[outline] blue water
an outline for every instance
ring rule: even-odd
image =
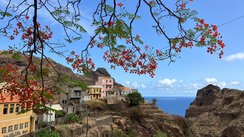
[[[187,108],[188,108],[190,104],[195,98],[196,97],[143,97],[148,100],[149,100],[150,103],[152,99],[155,98],[157,99],[157,106],[165,112],[169,114],[179,115],[184,117],[185,116],[185,112]]]

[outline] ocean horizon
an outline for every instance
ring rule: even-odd
[[[153,98],[155,98],[157,99],[157,103],[155,104],[159,107],[158,108],[162,110],[166,113],[173,115],[177,115],[185,117],[185,113],[186,109],[190,106],[190,103],[194,101],[195,97],[191,96],[166,96],[158,97],[148,96],[144,96],[144,98],[150,102],[151,102]]]

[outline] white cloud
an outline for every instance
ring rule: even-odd
[[[138,89],[140,87],[138,82],[136,81],[132,83],[132,87],[136,89]]]
[[[209,84],[216,84],[218,82],[216,78],[206,78],[205,81]]]
[[[231,83],[230,81],[230,84],[236,86],[236,85],[240,85],[240,82],[236,81],[232,81]]]
[[[166,78],[162,80],[158,80],[158,83],[163,86],[170,86],[174,85],[177,81],[176,79],[170,79]]]
[[[198,83],[193,83],[195,84],[191,84],[190,88],[195,89],[193,90],[197,90],[201,88],[202,86],[202,85]]]
[[[144,89],[147,87],[146,85],[142,84],[141,83],[141,88]]]
[[[217,85],[221,88],[225,88],[227,85],[227,83],[225,82],[219,82]]]
[[[244,60],[244,53],[235,53],[237,54],[233,54],[228,56],[224,58],[224,60],[229,61],[242,60]]]
[[[130,85],[130,81],[126,81],[125,83],[129,86]]]
[[[223,81],[219,81],[215,78],[206,78],[205,81],[207,84],[211,84],[219,86],[221,88],[225,88],[227,85],[227,83]]]

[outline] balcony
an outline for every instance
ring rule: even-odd
[[[69,99],[74,98],[81,98],[81,94],[70,93],[69,95]]]
[[[75,98],[81,98],[82,94],[82,91],[80,90],[76,90],[69,92],[68,96],[70,98],[68,99]]]

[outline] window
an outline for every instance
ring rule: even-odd
[[[6,129],[8,128],[4,127],[2,129],[2,134],[5,133],[6,133]]]
[[[10,104],[10,108],[9,112],[12,113],[14,112],[14,104]]]
[[[9,126],[8,128],[8,132],[11,132],[13,130],[13,126]]]
[[[15,125],[14,126],[14,130],[18,130],[18,124],[17,124]]]
[[[19,110],[20,106],[19,104],[16,104],[15,112],[17,112],[18,113],[20,109]]]
[[[23,129],[23,123],[21,123],[19,127],[19,129]]]
[[[4,104],[3,114],[7,114],[8,112],[8,104]]]
[[[29,127],[28,126],[28,122],[25,123],[25,128]]]
[[[66,104],[66,100],[62,100],[62,103],[65,104]]]

